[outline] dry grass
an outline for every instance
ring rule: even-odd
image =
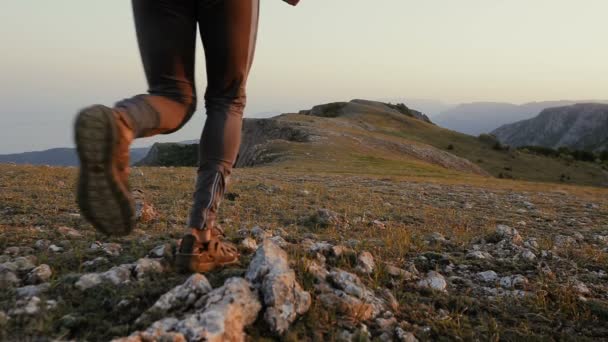
[[[374,255],[379,266],[373,274],[361,278],[371,288],[389,288],[399,302],[396,317],[422,340],[482,340],[561,339],[571,335],[583,338],[596,338],[608,322],[606,294],[594,292],[592,299],[582,302],[567,284],[567,278],[540,276],[533,266],[467,261],[474,272],[491,266],[497,273],[518,272],[529,274],[532,297],[492,300],[469,289],[456,287],[446,294],[420,290],[413,282],[388,276],[384,263],[405,267],[425,253],[431,257],[448,253],[450,261],[457,265],[463,262],[466,251],[476,240],[489,236],[497,223],[505,223],[518,228],[525,237],[536,237],[542,249],[551,250],[556,233],[570,235],[575,228],[587,236],[608,230],[608,189],[504,180],[459,174],[434,176],[411,170],[388,176],[378,174],[384,165],[381,161],[374,171],[351,169],[343,171],[306,170],[316,164],[295,164],[286,169],[284,164],[259,168],[235,170],[230,192],[237,196],[235,200],[223,200],[221,216],[230,236],[234,238],[236,230],[259,225],[270,230],[282,228],[288,232],[288,241],[297,242],[306,237],[343,244],[353,239],[355,251],[369,250]],[[120,242],[125,250],[120,257],[109,258],[112,264],[133,262],[159,243],[171,242],[180,237],[185,227],[195,172],[189,168],[138,168],[132,173],[132,185],[142,189],[162,215],[158,221],[140,226],[132,237],[108,239],[98,234],[78,216],[73,193],[76,169],[0,165],[0,251],[9,246],[32,246],[40,238],[66,245],[66,253],[36,252],[39,262],[48,263],[55,271],[49,296],[63,298],[58,308],[33,321],[11,321],[3,329],[5,338],[44,336],[96,340],[104,340],[133,331],[133,320],[164,292],[185,278],[172,272],[154,281],[123,288],[102,288],[96,296],[82,296],[73,287],[73,274],[83,272],[81,263],[100,255],[87,249],[91,242],[98,240]],[[315,302],[309,313],[295,324],[285,340],[335,340],[339,314]],[[581,248],[560,251],[561,260],[550,265],[555,273],[574,275],[570,260],[581,269],[605,269],[608,259],[606,251],[591,244],[582,244]],[[322,227],[309,220],[319,208],[327,208],[340,214],[349,224]],[[296,247],[289,251],[302,286],[313,290],[313,280],[305,271],[304,253]],[[0,310],[9,310],[14,303],[14,293],[5,290],[0,297]],[[63,236],[56,229],[61,226],[74,227],[84,235],[79,240]],[[442,234],[451,242],[446,245],[427,244],[427,236],[435,231]],[[80,326],[70,328],[61,322],[69,312],[81,316]],[[253,339],[260,339],[268,333],[259,321],[248,330]],[[521,202],[516,195],[534,203],[539,211],[520,213]],[[125,297],[135,302],[126,315],[115,307]],[[352,271],[355,265],[353,258],[344,258],[336,265]],[[230,272],[209,275],[219,285]],[[372,220],[383,221],[385,229],[374,229]],[[566,224],[572,218],[586,224],[572,227]],[[584,203],[594,203],[599,207],[593,211],[586,210]],[[584,278],[599,289],[607,284]],[[517,226],[521,220],[528,222],[526,226]]]

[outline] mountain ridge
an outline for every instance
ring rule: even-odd
[[[554,148],[565,147],[582,150],[599,151],[608,150],[608,104],[596,103],[581,103],[575,105],[551,108],[543,110],[540,114],[533,118],[516,122],[508,125],[503,125],[492,132],[501,142],[515,147],[527,145]]]
[[[608,100],[556,100],[554,101],[537,101],[520,104],[516,104],[504,102],[473,102],[460,104],[441,113],[433,117],[433,121],[440,126],[463,133],[476,136],[483,133],[489,133],[501,126],[515,122],[531,118],[539,114],[543,110],[549,108],[571,105],[578,103],[608,103]]]

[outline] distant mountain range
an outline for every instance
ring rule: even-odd
[[[463,133],[476,136],[482,133],[488,133],[503,125],[532,118],[545,109],[553,107],[561,107],[585,102],[604,103],[608,103],[608,101],[603,100],[597,101],[575,101],[563,100],[561,101],[552,101],[534,102],[518,105],[509,103],[491,102],[477,102],[458,105],[432,117],[433,122],[440,126]]]
[[[54,148],[47,150],[12,154],[0,155],[0,163],[10,163],[23,164],[40,165],[63,166],[78,166],[79,162],[75,148]],[[142,148],[132,148],[130,152],[131,161],[136,161],[141,159],[148,153],[149,147]]]
[[[554,148],[565,147],[582,150],[597,151],[608,150],[608,104],[586,103],[547,109],[543,110],[539,115],[531,119],[525,120],[502,126],[492,132],[502,143],[512,146],[519,146],[530,145]]]

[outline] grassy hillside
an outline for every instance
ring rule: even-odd
[[[316,164],[327,164],[322,168],[328,170],[335,168],[339,170],[343,165],[349,165],[345,169],[353,170],[352,166],[356,164],[363,166],[367,163],[356,163],[367,158],[374,161],[367,169],[373,168],[373,164],[379,166],[378,171],[393,166],[397,173],[409,174],[422,167],[424,173],[430,171],[450,177],[454,176],[455,170],[439,170],[436,165],[422,165],[429,162],[423,158],[416,158],[379,144],[365,144],[370,139],[390,141],[403,144],[423,144],[431,146],[470,161],[493,176],[523,180],[549,182],[565,182],[573,184],[600,186],[608,186],[608,171],[600,165],[594,163],[569,161],[546,157],[514,150],[498,150],[491,144],[472,136],[453,131],[397,113],[378,103],[362,103],[347,105],[340,116],[329,118],[321,118],[289,114],[284,120],[313,123],[320,129],[333,132],[319,150],[312,148],[306,158],[300,153],[295,153],[302,159],[316,160]],[[290,144],[290,148],[297,150],[296,144]],[[364,144],[357,142],[357,138],[363,139]],[[411,163],[418,165],[412,169]],[[348,135],[355,138],[348,139]],[[308,145],[302,149],[309,149]]]

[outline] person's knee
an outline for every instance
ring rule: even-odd
[[[247,97],[246,94],[246,73],[237,73],[229,77],[220,79],[210,78],[208,86],[205,95],[205,102],[208,112],[213,112],[217,109],[230,109],[238,113],[243,110],[246,104]]]

